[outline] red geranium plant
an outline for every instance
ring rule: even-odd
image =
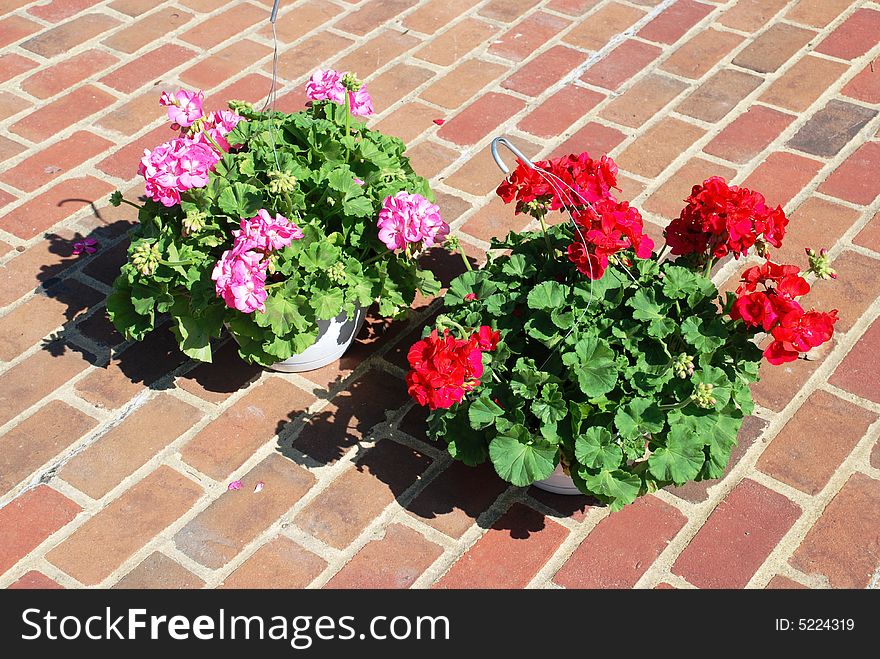
[[[520,487],[548,477],[561,466],[580,490],[617,508],[663,486],[722,476],[743,417],[753,410],[749,385],[757,379],[761,358],[775,365],[788,362],[831,338],[838,312],[806,310],[800,301],[810,290],[809,277],[834,278],[826,253],[808,250],[809,269],[772,262],[769,250],[781,245],[789,221],[781,207],[771,208],[761,194],[714,177],[694,187],[680,214],[665,230],[666,244],[658,255],[637,208],[615,198],[617,167],[611,158],[591,159],[586,153],[517,167],[497,189],[503,200],[540,221],[540,231],[515,233],[492,245],[505,253],[491,257],[483,269],[464,273],[452,282],[444,299],[444,312],[409,351],[408,390],[417,403],[430,408],[428,435],[446,441],[450,454],[470,465],[490,460],[501,477]],[[737,259],[754,254],[763,261],[745,270],[736,292],[721,296],[708,276],[717,260],[732,255]],[[548,227],[546,215],[561,211],[569,220]],[[763,353],[755,343],[763,333],[771,336]]]

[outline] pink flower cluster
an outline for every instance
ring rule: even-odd
[[[265,209],[261,209],[255,217],[241,220],[240,229],[233,232],[234,240],[233,248],[224,252],[212,272],[217,295],[223,299],[227,306],[249,314],[257,310],[264,311],[267,294],[265,287],[270,253],[290,245],[292,241],[303,238],[302,230],[279,213],[273,219]]]
[[[146,180],[146,195],[167,207],[179,204],[181,200],[180,194],[188,189],[205,187],[209,180],[209,173],[220,159],[220,155],[211,147],[188,138],[176,138],[151,150],[146,149],[137,171]]]
[[[385,198],[378,217],[379,239],[392,251],[405,248],[412,243],[427,248],[442,242],[449,232],[449,225],[442,220],[438,207],[422,196],[401,191],[395,195]]]
[[[160,97],[159,105],[166,106],[169,120],[183,127],[189,127],[203,116],[203,107],[204,95],[202,91],[189,91],[181,89],[173,94],[163,92]]]
[[[213,148],[216,142],[226,153],[231,148],[238,148],[241,144],[230,145],[226,137],[244,118],[230,110],[218,110],[205,115],[201,124],[201,129],[191,136],[194,141],[203,143]],[[182,130],[181,136],[187,134]]]
[[[374,113],[371,97],[365,85],[361,83],[356,91],[347,90],[343,80],[347,74],[332,69],[324,71],[319,69],[312,76],[306,86],[306,95],[313,101],[329,101],[339,104],[345,104],[346,93],[348,93],[351,114],[355,116],[368,116]]]

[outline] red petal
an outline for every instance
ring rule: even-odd
[[[441,126],[445,123],[445,119],[434,119],[433,122],[434,123],[439,126]]]

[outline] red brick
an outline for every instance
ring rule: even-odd
[[[427,43],[415,52],[415,57],[442,66],[450,66],[460,61],[473,50],[490,41],[500,29],[483,21],[471,17],[467,17]]]
[[[249,364],[239,356],[237,343],[230,341],[219,349],[214,349],[212,363],[202,363],[176,379],[176,385],[211,403],[220,403],[227,399],[231,394],[248,387],[254,380],[258,379],[263,370],[258,366]]]
[[[784,8],[789,0],[739,0],[731,8],[724,12],[718,20],[719,23],[727,27],[747,32],[756,32],[771,22],[774,16]]]
[[[868,248],[876,252],[880,253],[880,213],[877,213],[863,228],[853,239],[854,243]],[[855,211],[849,211],[854,215]]]
[[[47,553],[46,559],[85,585],[98,585],[132,555],[193,506],[202,494],[200,487],[168,466],[162,465],[99,511],[64,541]],[[100,553],[94,550],[100,546]]]
[[[673,44],[711,12],[714,7],[692,0],[678,0],[664,10],[643,27],[637,35],[647,40],[667,44]]]
[[[321,0],[310,0],[310,1],[291,8],[287,11],[280,11],[275,25],[275,29],[278,40],[282,43],[289,43],[293,42],[332,20],[343,10],[339,7]],[[270,40],[272,36],[271,26],[266,25],[258,34]]]
[[[63,589],[63,587],[56,582],[45,575],[35,570],[31,570],[25,574],[16,581],[8,586],[9,589],[33,589],[46,590]]]
[[[186,48],[173,44],[165,44],[135,59],[102,78],[101,82],[120,91],[129,93],[153,81],[158,81],[169,71],[192,59],[196,53]],[[159,92],[155,91],[157,105]]]
[[[847,96],[863,101],[867,103],[876,104],[880,103],[880,68],[872,64],[868,65],[860,72],[843,88],[842,93]]]
[[[526,586],[564,541],[569,532],[565,528],[536,511],[516,502],[451,568],[434,586],[439,588],[522,588]]]
[[[700,78],[743,41],[743,37],[732,32],[723,32],[709,28],[700,31],[679,47],[660,65],[661,69],[684,77],[696,79]]]
[[[490,0],[490,2],[479,11],[481,15],[501,22],[505,22],[509,23],[525,14],[537,4],[541,0]]]
[[[313,396],[281,379],[270,378],[260,386],[254,388],[216,419],[205,427],[180,450],[184,461],[215,479],[222,480],[238,468],[259,448],[273,439],[287,423],[294,419],[315,400]]]
[[[0,54],[0,84],[15,77],[38,66],[37,62],[22,56],[15,53]]]
[[[104,14],[95,13],[80,16],[51,29],[42,32],[21,44],[22,48],[47,58],[58,56],[68,52],[78,45],[91,40],[101,34],[119,25],[119,21]]]
[[[337,477],[318,497],[301,511],[293,521],[298,527],[333,547],[343,549],[351,544],[370,523],[391,503],[411,486],[431,463],[430,459],[413,449],[389,440],[383,440],[361,457],[353,467]]]
[[[493,132],[501,125],[522,109],[525,105],[523,101],[510,96],[493,92],[488,92],[445,123],[438,132],[439,136],[460,145],[469,145],[474,144]]]
[[[822,163],[796,155],[783,152],[779,152],[770,154],[747,179],[741,185],[760,192],[766,197],[769,206],[785,205],[794,197],[809,183],[822,167]]]
[[[740,164],[748,162],[760,153],[788,127],[795,117],[763,106],[754,105],[741,114],[703,148],[704,152]]]
[[[130,136],[138,132],[160,119],[167,120],[166,109],[158,104],[156,90],[150,89],[137,95],[132,95],[131,99],[123,105],[110,112],[106,113],[97,123],[101,127]]]
[[[372,541],[366,545],[326,584],[325,588],[360,589],[396,589],[409,588],[412,584],[444,551],[441,547],[427,540],[417,532],[399,524],[394,524],[385,529],[385,534],[382,539]]]
[[[600,114],[604,118],[622,125],[637,128],[656,115],[686,88],[685,84],[677,80],[654,74],[650,74],[642,78],[621,95],[605,106]]]
[[[0,48],[4,48],[9,45],[20,40],[29,35],[43,28],[41,24],[16,15],[12,15],[0,21]]]
[[[392,106],[414,90],[432,78],[436,74],[428,69],[407,64],[399,64],[369,81],[368,87],[375,108],[380,112],[385,109]]]
[[[840,238],[859,218],[859,212],[825,199],[810,197],[789,216],[790,221],[782,248],[775,252],[775,260],[786,263],[799,263],[805,260],[804,252],[806,247],[819,248],[823,247],[831,248]]]
[[[30,103],[24,99],[14,94],[6,92],[0,92],[0,120],[5,120],[17,114],[25,109],[30,107]]]
[[[434,179],[438,173],[449,166],[458,159],[460,153],[431,140],[426,140],[408,149],[405,155],[410,159],[412,167],[419,175],[429,179]],[[441,213],[445,216],[444,210],[441,206]]]
[[[845,390],[872,401],[880,404],[880,385],[876,376],[878,368],[878,354],[880,354],[880,320],[875,320],[859,339],[829,379],[830,383]]]
[[[713,512],[672,566],[672,571],[700,588],[744,588],[749,581],[800,515],[800,508],[782,495],[768,489],[753,481],[745,479],[732,490]]]
[[[128,180],[136,176],[138,164],[143,155],[145,147],[151,149],[172,138],[174,134],[167,125],[161,125],[126,145],[106,158],[98,162],[96,167],[103,172],[124,180]]]
[[[772,26],[756,38],[733,59],[733,64],[761,73],[767,73],[774,72],[792,57],[817,34],[813,31],[786,24],[779,23]]]
[[[10,130],[34,141],[46,140],[65,128],[83,120],[114,103],[117,99],[91,85],[86,85],[70,92],[59,99],[41,107],[28,115],[11,126]]]
[[[632,504],[602,520],[588,535],[554,577],[553,582],[568,588],[632,588],[687,521],[684,515],[676,509],[654,497],[643,497]]]
[[[614,2],[602,6],[599,10],[590,15],[588,20],[584,20],[567,34],[564,38],[566,42],[579,47],[597,51],[606,45],[612,38],[626,30],[645,16],[644,11]]]
[[[582,52],[559,45],[551,48],[521,67],[502,83],[502,87],[530,96],[538,96],[547,89],[565,78],[585,62],[585,56]]]
[[[756,403],[774,411],[781,411],[798,393],[803,386],[834,348],[833,341],[811,350],[808,355],[809,359],[801,359],[781,365],[776,366],[769,364],[766,360],[762,360],[759,370],[760,381],[751,387],[753,397]],[[770,340],[761,341],[760,347],[765,349]]]
[[[41,484],[34,488],[23,493],[0,509],[0,568],[0,574],[5,572],[50,536],[68,523],[80,512],[81,508],[75,503],[45,484]]]
[[[379,123],[372,126],[373,129],[399,138],[405,142],[409,143],[435,127],[434,121],[442,113],[431,107],[415,101],[400,105],[396,110],[385,116]]]
[[[100,499],[181,435],[187,431],[203,417],[202,413],[191,406],[168,395],[160,395],[139,408],[64,465],[59,472],[60,477],[94,499]],[[156,419],[161,419],[161,424],[156,424]]]
[[[234,558],[241,550],[282,516],[312,487],[315,478],[308,470],[274,452],[268,456],[241,478],[245,486],[240,490],[227,490],[189,522],[173,538],[178,549],[194,560],[210,568],[220,568]],[[264,489],[259,494],[252,491],[257,482],[264,482]]]
[[[724,117],[747,96],[753,92],[762,82],[762,78],[734,69],[722,69],[709,78],[688,96],[675,108],[677,112],[712,123],[718,122]]]
[[[785,16],[787,20],[817,27],[825,27],[835,19],[853,4],[853,0],[799,0],[796,4]]]
[[[63,451],[75,443],[98,424],[95,420],[60,401],[55,400],[49,402],[24,420],[19,422],[2,437],[3,451],[0,455],[0,491],[6,492],[32,474]]]
[[[86,357],[72,350],[56,345],[52,351],[42,350],[22,361],[0,375],[0,424],[4,424],[11,419],[60,387],[70,379],[85,369],[89,364]],[[61,354],[54,354],[56,346]]]
[[[816,47],[816,51],[822,53],[843,59],[851,60],[863,55],[877,45],[877,36],[880,31],[880,11],[862,8],[851,15]]]
[[[711,176],[720,176],[729,181],[737,173],[733,170],[699,158],[693,158],[678,170],[659,188],[653,193],[643,205],[645,209],[669,219],[677,217],[684,206],[684,200],[688,197],[693,186],[701,183]]]
[[[476,196],[492,193],[503,180],[505,176],[495,164],[488,146],[471,156],[467,161],[457,167],[445,180],[448,185]],[[541,148],[535,144],[518,138],[514,143],[527,157],[534,158]],[[509,164],[513,162],[512,154],[502,153],[505,161]]]
[[[197,12],[204,13],[210,13],[228,4],[228,0],[181,0],[181,4]]]
[[[291,48],[279,55],[279,71],[283,72],[287,79],[294,80],[311,75],[315,67],[315,62],[330,58],[353,43],[350,39],[324,31],[320,31],[299,44],[296,48]],[[356,71],[359,75],[364,76],[364,72]],[[268,91],[268,84],[263,94],[264,96]],[[271,63],[267,67],[271,72]]]
[[[678,497],[694,503],[701,503],[709,498],[709,489],[713,486],[722,482],[749,449],[762,435],[768,425],[767,421],[755,416],[749,416],[744,419],[737,438],[737,444],[733,449],[723,476],[719,479],[713,480],[691,481],[682,486],[666,488],[667,490]]]
[[[441,28],[447,25],[473,7],[473,0],[429,0],[403,19],[404,27],[428,34],[433,34]]]
[[[255,7],[249,4],[236,5],[221,13],[200,21],[196,26],[183,33],[179,38],[203,49],[209,49],[237,36],[251,26],[268,19],[270,13],[267,9]]]
[[[779,78],[773,82],[760,98],[761,101],[791,110],[801,112],[805,110],[829,88],[843,73],[847,69],[846,65],[810,55],[806,55],[796,63]]]
[[[99,3],[98,0],[52,0],[47,4],[31,7],[28,11],[28,13],[48,21],[55,23],[72,16]]]
[[[532,111],[526,118],[519,122],[518,127],[534,135],[547,138],[562,135],[570,126],[578,121],[600,102],[605,99],[604,95],[593,91],[571,85],[567,85],[557,92]]]
[[[807,587],[786,577],[779,575],[775,575],[770,581],[765,588],[768,589],[784,589],[788,590],[793,589],[807,589]]]
[[[10,212],[1,219],[6,230],[23,239],[30,239],[84,208],[100,200],[114,189],[110,184],[90,176],[85,176],[65,180]]]
[[[574,16],[579,16],[584,14],[597,5],[600,0],[552,0],[547,4],[547,8]]]
[[[874,174],[880,166],[880,142],[867,142],[861,146],[840,165],[835,170],[819,187],[819,191],[844,200],[863,205],[870,205],[880,192],[880,181]]]
[[[21,85],[22,89],[39,98],[44,99],[70,89],[73,85],[94,75],[118,62],[117,58],[107,53],[93,49],[76,55],[53,66],[41,69],[23,81]]]
[[[691,146],[703,135],[705,131],[693,125],[674,118],[665,118],[641,135],[622,152],[615,159],[619,166],[628,171],[650,178],[656,177],[676,158]]]
[[[109,7],[129,16],[135,17],[140,15],[151,9],[155,8],[156,5],[155,0],[115,0],[109,4]],[[187,1],[182,3],[186,5]]]
[[[366,78],[400,55],[412,49],[419,43],[419,39],[412,35],[392,30],[386,30],[364,43],[338,61],[334,66],[337,70],[354,72],[362,78]]]
[[[225,580],[220,587],[227,589],[251,588],[266,589],[301,589],[306,587],[328,566],[325,560],[306,550],[288,538],[279,536],[263,545],[229,576]]]
[[[498,497],[503,492],[508,488],[508,484],[498,477],[494,469],[488,463],[478,467],[470,467],[459,462],[455,462],[427,485],[407,507],[411,515],[451,537],[460,538]],[[417,437],[424,438],[423,428]]]
[[[258,74],[249,74],[228,86],[212,93],[212,96],[216,98],[245,100],[255,103],[263,101],[268,95],[271,85],[271,78]]]
[[[466,221],[461,230],[475,237],[488,242],[494,237],[503,238],[511,231],[521,232],[530,222],[532,218],[525,214],[514,215],[512,207],[503,203],[504,202],[494,194],[491,201]]]
[[[790,561],[791,565],[808,574],[825,577],[832,588],[864,588],[868,586],[877,568],[877,557],[880,553],[880,482],[860,473],[852,475],[840,491],[828,505],[792,557]]]
[[[810,154],[829,158],[836,155],[853,139],[862,132],[865,125],[877,115],[877,111],[837,99],[831,99],[826,106],[814,114],[786,144],[790,147]]]
[[[509,71],[509,67],[477,59],[469,59],[460,63],[448,73],[435,82],[420,94],[420,98],[445,108],[455,109],[473,99],[499,77]]]
[[[87,131],[78,131],[69,137],[42,149],[37,153],[0,175],[0,180],[27,192],[32,192],[107,149],[113,143]]]
[[[662,51],[655,46],[633,39],[627,39],[603,58],[587,69],[580,79],[587,83],[608,89],[615,90],[639,72],[645,69],[656,60]]]
[[[525,60],[564,29],[570,25],[570,21],[541,11],[529,15],[497,38],[487,50],[491,54],[517,62]]]
[[[74,241],[83,237],[78,234],[66,231],[60,234],[49,234],[46,239],[7,260],[0,268],[0,306],[5,306],[17,300],[24,295],[31,292],[39,286],[49,284],[65,270],[78,261],[72,257],[72,249]]]
[[[590,122],[581,128],[552,152],[548,157],[554,158],[570,154],[577,154],[586,151],[595,157],[606,154],[611,151],[627,137],[619,130],[594,122]]]
[[[818,494],[827,484],[833,474],[863,436],[868,427],[877,419],[877,415],[822,390],[817,390],[808,398],[761,455],[757,465],[759,469],[775,478],[811,495]]]
[[[243,39],[204,59],[179,74],[180,79],[186,84],[199,89],[212,89],[238,74],[242,69],[246,68],[268,56],[273,51],[269,47],[247,39]]]
[[[386,0],[379,3],[367,3],[359,9],[350,13],[335,23],[334,27],[362,37],[380,26],[389,22],[417,4],[418,0]]]
[[[193,589],[205,587],[204,581],[172,559],[159,552],[153,552],[137,566],[114,585],[114,589]]]

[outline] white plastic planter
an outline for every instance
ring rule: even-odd
[[[565,474],[560,463],[552,475],[547,478],[533,483],[534,486],[543,490],[562,495],[584,495],[581,491],[577,489],[571,477]]]
[[[359,306],[355,310],[355,317],[349,318],[343,310],[336,318],[317,322],[319,333],[314,344],[301,353],[292,356],[288,359],[274,364],[268,368],[282,372],[305,372],[320,368],[341,358],[349,347],[360,330],[365,320],[365,309]]]

